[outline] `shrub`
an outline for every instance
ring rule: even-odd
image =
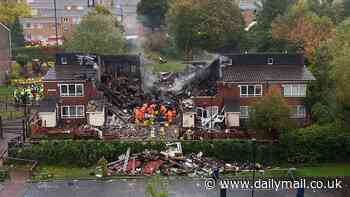
[[[350,134],[349,129],[341,128],[335,124],[323,125],[324,126],[314,125],[309,127],[286,132],[281,135],[279,143],[265,142],[257,142],[256,147],[256,160],[258,163],[269,164],[290,163],[297,164],[305,164],[317,162],[350,162]],[[164,143],[158,142],[126,142],[120,141],[106,142],[95,140],[79,140],[75,141],[71,140],[44,140],[37,144],[21,149],[17,153],[17,157],[39,160],[42,164],[55,164],[83,166],[90,166],[95,165],[98,160],[103,157],[110,161],[114,161],[130,147],[132,153],[138,153],[147,149],[160,151],[165,149]],[[250,140],[208,140],[204,141],[186,141],[182,142],[183,154],[203,152],[204,156],[219,159],[228,162],[250,162],[252,159],[252,145]]]
[[[281,136],[281,142],[285,147],[288,162],[297,163],[304,163],[327,162],[343,162],[350,161],[349,154],[350,156],[350,134],[349,129],[343,128],[334,122],[333,124],[323,125],[315,125],[305,128],[298,129],[294,131],[290,131],[285,133]]]

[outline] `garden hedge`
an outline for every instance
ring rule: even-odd
[[[314,126],[285,133],[282,135],[279,143],[265,142],[257,142],[256,147],[256,161],[260,163],[274,164],[277,163],[303,163],[328,162],[350,162],[350,132],[343,129],[338,130],[332,125]],[[95,140],[44,140],[38,144],[18,150],[16,157],[20,157],[37,160],[45,164],[60,164],[65,165],[88,166],[95,165],[98,160],[103,156],[109,161],[113,161],[117,159],[119,155],[125,153],[129,146],[134,154],[141,152],[145,149],[154,150],[164,150],[165,144],[160,142],[128,142],[118,141],[106,142]],[[205,156],[223,160],[227,162],[249,162],[252,158],[252,145],[250,140],[222,140],[218,141],[184,141],[182,144],[184,154],[203,152]]]

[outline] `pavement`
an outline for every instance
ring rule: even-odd
[[[29,175],[28,171],[25,171],[18,170],[14,171],[11,171],[10,174],[10,180],[8,180],[0,186],[0,197],[24,197],[26,190],[27,181],[29,180]]]
[[[148,182],[144,179],[117,179],[119,180],[99,181],[77,181],[45,182],[33,183],[27,186],[27,190],[24,196],[27,197],[95,197],[141,197],[145,196],[145,188]],[[219,196],[219,191],[215,189],[211,190],[207,190],[204,186],[204,181],[199,179],[185,178],[170,178],[165,181],[166,187],[169,192],[169,197],[212,197]],[[350,195],[340,190],[305,190],[305,197],[347,197]],[[296,190],[262,191],[255,191],[255,197],[296,197]],[[238,197],[251,197],[251,191],[228,190],[227,196]]]

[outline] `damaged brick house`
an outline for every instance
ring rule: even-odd
[[[96,84],[99,78],[99,65],[97,67],[98,57],[94,55],[86,56],[82,54],[56,54],[56,66],[48,71],[43,80],[44,88],[44,94],[45,98],[41,101],[38,115],[42,122],[42,127],[61,127],[84,124],[87,124],[95,126],[103,126],[105,117],[104,110],[103,95],[97,91]]]
[[[220,77],[216,84],[217,94],[212,97],[196,97],[194,101],[197,107],[206,108],[216,106],[220,109],[224,109],[225,123],[226,127],[239,127],[241,123],[249,118],[249,111],[257,99],[263,96],[271,90],[279,92],[286,100],[292,111],[290,115],[301,123],[307,123],[309,116],[304,101],[306,95],[307,85],[309,81],[316,80],[312,74],[304,64],[304,58],[303,54],[227,54],[220,58],[221,63],[218,71]]]
[[[116,88],[129,87],[130,84],[134,85],[141,86],[141,61],[139,55],[122,55],[108,56],[90,55],[74,53],[64,53],[56,55],[56,66],[48,71],[43,80],[44,88],[44,99],[41,101],[38,115],[42,122],[42,126],[47,128],[66,127],[71,127],[78,126],[82,124],[87,124],[93,126],[104,126],[106,121],[107,112],[110,105],[107,105],[107,98],[119,98],[118,95],[111,95],[105,94]],[[117,100],[117,103],[126,103],[131,101],[123,101]],[[111,82],[117,82],[117,84],[113,84],[113,89]],[[123,91],[119,92],[123,97]],[[100,88],[104,91],[99,91]]]

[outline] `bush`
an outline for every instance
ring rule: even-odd
[[[327,162],[345,162],[350,161],[349,154],[350,156],[350,134],[349,129],[342,128],[336,123],[325,125],[314,125],[309,127],[296,130],[285,133],[281,137],[281,143],[285,148],[287,156],[287,161],[294,163],[304,163]]]
[[[291,163],[296,164],[307,164],[317,162],[350,162],[350,132],[341,128],[335,124],[322,126],[316,125],[310,127],[287,132],[281,135],[280,143],[264,142],[258,142],[256,145],[256,160],[258,163],[269,164]],[[83,166],[94,166],[98,160],[103,157],[110,161],[114,161],[130,147],[132,153],[138,153],[147,149],[160,151],[165,149],[165,144],[158,142],[126,142],[120,141],[106,142],[95,140],[79,140],[75,141],[71,140],[44,140],[37,144],[17,151],[17,157],[38,160],[44,164],[55,164]],[[250,162],[252,159],[252,145],[250,140],[220,140],[208,141],[186,141],[182,142],[183,154],[203,152],[204,156],[219,159],[228,162]]]
[[[44,62],[49,61],[55,61],[55,55],[53,55],[57,52],[62,52],[62,49],[46,48],[33,47],[29,48],[23,47],[19,47],[21,48],[14,48],[13,51],[13,56],[15,57],[20,54],[25,54],[29,57],[29,61],[31,61],[33,59],[40,59],[44,61]]]

